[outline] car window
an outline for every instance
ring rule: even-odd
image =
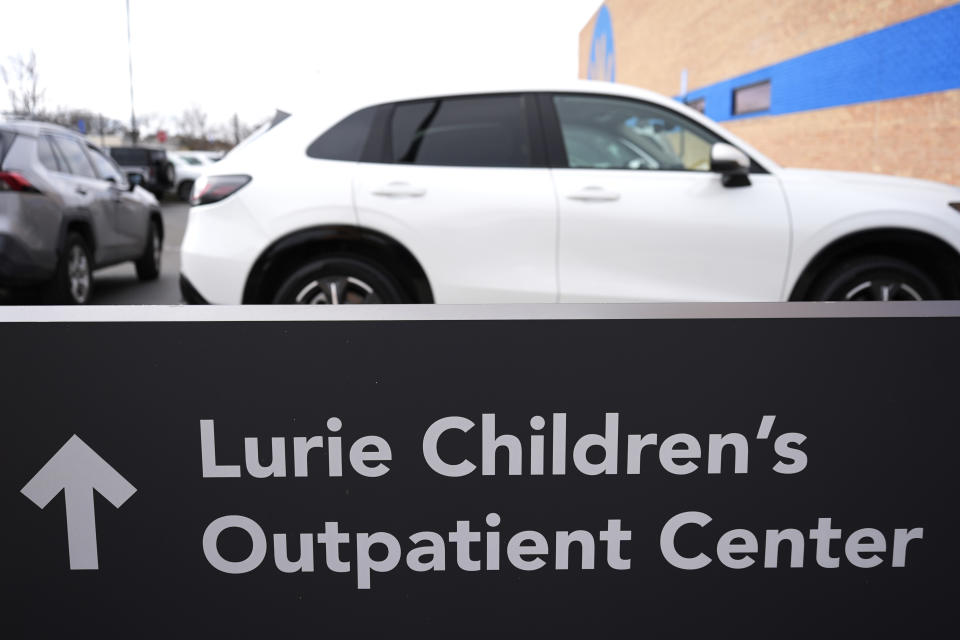
[[[10,148],[16,135],[12,132],[8,131],[0,130],[0,166],[2,166],[2,162]]]
[[[571,168],[668,170],[677,171],[710,171],[710,150],[713,144],[722,140],[707,129],[663,107],[627,99],[574,95],[556,95],[554,100],[567,157],[567,166]]]
[[[60,167],[49,136],[40,136],[38,140],[37,147],[38,160],[46,169],[59,172],[66,170]]]
[[[106,180],[112,179],[118,185],[126,182],[119,170],[113,162],[98,150],[92,147],[88,147],[89,154],[99,178]]]
[[[60,136],[53,139],[54,145],[60,152],[60,156],[65,162],[69,172],[79,176],[94,178],[95,174],[93,169],[80,143],[72,139]]]
[[[397,163],[442,166],[511,167],[527,167],[531,165],[531,146],[526,116],[526,98],[519,95],[460,97],[397,104],[395,108],[390,128],[392,161]]]
[[[358,161],[360,157],[370,132],[376,107],[369,107],[353,113],[334,125],[311,143],[307,150],[307,155],[311,158],[347,161]]]
[[[181,156],[180,159],[185,163],[189,165],[198,166],[204,164],[200,160],[194,157],[188,156]]]
[[[116,162],[122,166],[145,166],[150,164],[148,153],[147,149],[127,148],[111,148],[110,154]]]

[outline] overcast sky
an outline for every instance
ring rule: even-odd
[[[376,83],[383,88],[401,87],[425,79],[476,79],[480,84],[511,83],[531,78],[574,79],[578,69],[578,34],[602,0],[340,0],[130,0],[135,100],[137,114],[154,114],[166,128],[175,129],[175,118],[194,103],[206,111],[212,123],[225,123],[235,111],[243,121],[254,122],[272,114],[274,108],[305,88],[344,92],[361,83]],[[87,108],[118,119],[129,120],[130,107],[125,0],[0,0],[3,34],[0,40],[0,64],[8,64],[8,57],[36,51],[41,86],[46,89],[45,107]],[[0,111],[11,108],[4,86]]]

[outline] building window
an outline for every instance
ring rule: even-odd
[[[705,113],[705,97],[700,97],[685,101],[685,104],[695,110],[701,113]]]
[[[734,89],[733,94],[733,115],[739,115],[769,110],[771,105],[771,82],[769,80]]]

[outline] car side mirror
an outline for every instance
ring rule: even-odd
[[[131,192],[138,186],[142,184],[142,176],[140,173],[132,172],[127,174],[127,178]]]
[[[722,174],[722,184],[727,187],[736,187],[749,186],[751,183],[749,179],[750,161],[747,155],[734,146],[724,143],[716,143],[711,147],[710,158],[710,167],[711,171]]]

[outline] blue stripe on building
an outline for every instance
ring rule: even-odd
[[[916,95],[960,88],[960,3],[897,24],[689,92],[683,98],[687,101],[705,98],[705,114],[714,120],[724,121],[769,115],[777,115]],[[733,112],[733,93],[735,89],[768,80],[772,83],[770,110],[735,116]]]

